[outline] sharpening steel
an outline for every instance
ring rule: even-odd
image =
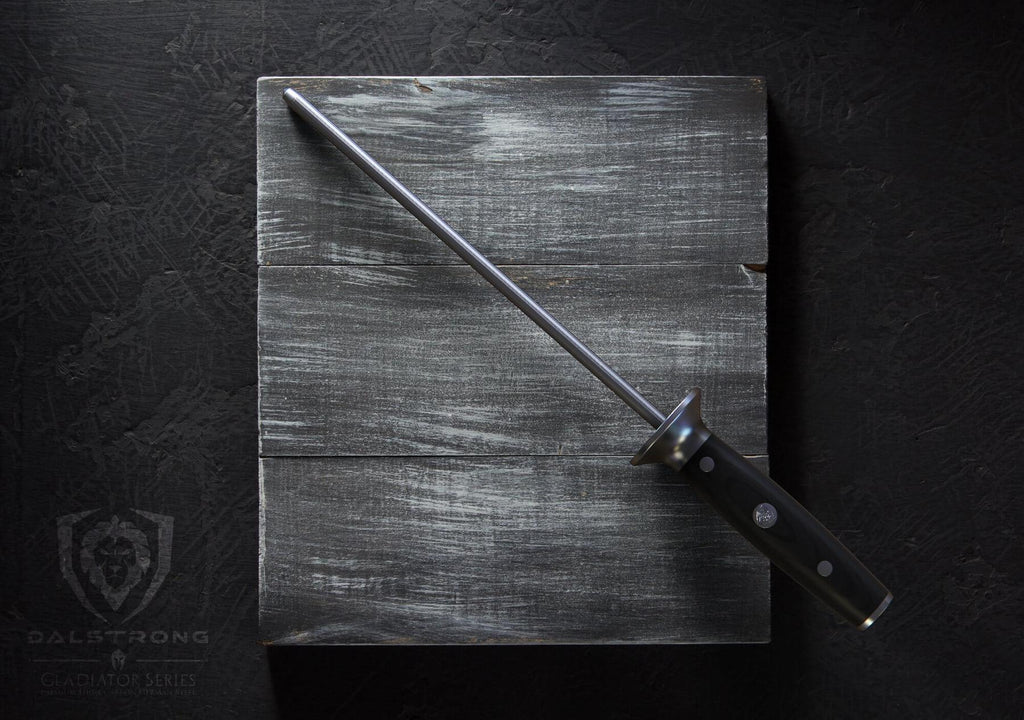
[[[631,461],[634,465],[659,462],[682,474],[705,501],[781,570],[859,629],[870,627],[891,603],[892,595],[863,564],[796,500],[708,429],[700,417],[700,389],[693,389],[667,417],[509,278],[297,91],[289,87],[282,95],[289,108],[316,129],[405,208],[656,430]]]

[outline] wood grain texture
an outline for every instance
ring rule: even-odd
[[[261,497],[261,638],[271,643],[645,642],[762,642],[768,636],[768,564],[684,488],[667,489],[668,471],[631,469],[627,461],[651,432],[647,426],[353,166],[287,112],[279,94],[289,84],[302,90],[465,235],[498,260],[510,276],[667,412],[696,384],[705,388],[707,420],[739,449],[765,461],[765,277],[742,263],[764,261],[764,100],[759,82],[744,78],[432,78],[429,90],[410,78],[261,79],[259,84],[258,162]]]
[[[468,267],[264,267],[259,270],[262,455],[633,454],[650,434],[649,427]],[[708,423],[744,453],[765,454],[765,395],[764,276],[734,265],[694,266],[518,266],[507,270],[513,278],[667,413],[693,385],[706,390]]]
[[[263,78],[258,85],[258,121],[261,135],[258,158],[258,243],[260,264],[460,264],[460,260],[350,163],[339,161],[338,152],[289,114],[279,95],[290,84],[304,93],[370,153],[495,262],[508,264],[687,263],[763,263],[766,259],[766,139],[764,86],[758,78],[430,78],[428,88],[413,78]]]
[[[261,462],[264,535],[261,569],[261,630],[264,640],[279,643],[694,642],[751,642],[768,640],[768,563],[664,468],[633,469],[625,457],[521,457],[496,459],[489,457],[429,458],[264,458]]]

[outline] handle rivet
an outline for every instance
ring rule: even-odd
[[[757,526],[763,529],[768,529],[775,525],[778,518],[778,514],[776,509],[771,503],[761,503],[754,508],[753,515],[753,519]]]
[[[827,577],[831,575],[833,571],[833,567],[832,563],[827,560],[821,560],[817,565],[816,569],[819,575],[823,577]]]
[[[715,466],[715,462],[713,458],[709,456],[705,456],[700,459],[699,463],[699,467],[702,472],[708,473],[712,471]]]

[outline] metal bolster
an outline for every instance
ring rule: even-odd
[[[701,388],[695,388],[689,392],[683,400],[665,419],[631,460],[632,465],[655,463],[664,463],[678,472],[711,435],[701,418],[700,409]]]

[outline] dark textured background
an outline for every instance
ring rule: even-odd
[[[3,709],[4,717],[308,717],[310,708],[338,717],[549,716],[581,711],[622,716],[678,715],[693,710],[734,717],[1019,717],[1024,701],[1018,663],[1024,645],[1020,471],[1024,450],[1020,269],[1024,260],[1024,13],[1018,3],[877,3],[843,7],[836,3],[412,2],[312,3],[290,7],[260,3],[153,2],[4,2],[0,32],[3,192],[0,335],[0,500]],[[765,74],[770,96],[769,440],[774,472],[891,585],[897,599],[877,627],[863,634],[844,628],[778,574],[774,578],[774,642],[769,646],[630,648],[263,648],[256,643],[255,78],[268,74]],[[96,627],[59,575],[54,519],[83,509],[126,505],[176,517],[173,571],[139,620],[145,628],[207,628],[209,644],[161,650],[201,655],[191,696],[51,698],[41,694],[39,658],[55,649],[27,644],[29,631]]]

